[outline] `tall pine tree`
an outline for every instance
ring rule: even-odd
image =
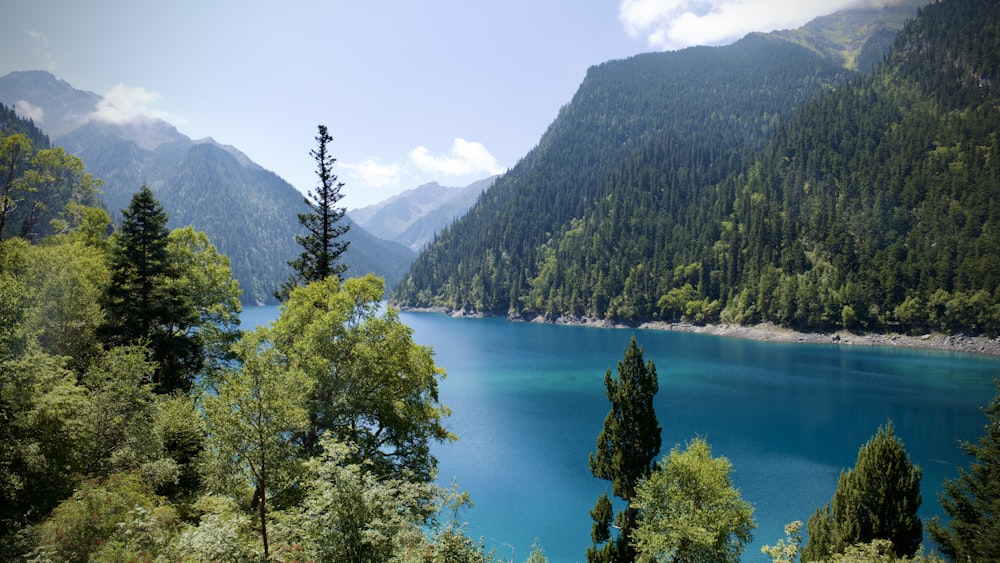
[[[921,503],[920,484],[922,472],[918,467],[913,466],[901,439],[895,436],[891,422],[876,433],[859,451],[855,467],[841,473],[831,504],[821,508],[808,520],[807,527],[809,540],[802,554],[803,561],[827,560],[831,555],[842,553],[849,547],[882,539],[892,541],[894,554],[899,557],[912,557],[919,547],[922,537],[922,524],[917,512]]]
[[[626,562],[635,560],[636,553],[630,539],[637,523],[637,511],[631,505],[639,481],[649,475],[661,445],[661,427],[657,419],[653,405],[653,399],[658,390],[658,379],[654,362],[644,362],[643,352],[633,336],[617,368],[619,377],[614,378],[610,369],[605,374],[606,394],[612,405],[597,441],[597,451],[589,456],[589,463],[592,474],[599,478],[612,481],[612,493],[626,502],[626,506],[614,516],[614,525],[620,532],[613,538],[610,530],[612,506],[605,492],[591,513],[594,522],[592,537],[595,544],[587,549],[587,559],[591,562]]]
[[[299,257],[289,262],[294,271],[287,282],[273,295],[280,300],[285,301],[293,289],[299,285],[323,280],[330,276],[339,275],[346,271],[347,265],[339,261],[350,242],[340,238],[350,229],[348,224],[339,224],[347,210],[336,205],[344,196],[339,192],[344,185],[333,172],[333,166],[336,160],[328,151],[328,144],[333,140],[325,125],[319,125],[316,139],[318,146],[309,153],[316,160],[319,185],[304,199],[313,211],[297,215],[300,222],[308,233],[295,239],[304,248]]]
[[[1000,387],[998,394],[985,410],[989,421],[985,428],[985,434],[976,443],[966,442],[962,444],[963,450],[974,458],[968,470],[959,467],[957,479],[945,480],[943,492],[939,496],[942,505],[951,520],[944,526],[937,517],[929,523],[928,528],[932,537],[941,547],[942,552],[954,561],[986,561],[1000,557]]]
[[[123,211],[123,221],[110,257],[112,277],[103,299],[106,316],[102,332],[109,345],[146,344],[158,365],[153,377],[159,392],[188,389],[202,361],[202,348],[196,332],[191,330],[198,322],[198,313],[189,296],[182,292],[177,280],[181,275],[170,259],[168,249],[167,215],[148,187],[144,186],[133,197],[128,208]]]

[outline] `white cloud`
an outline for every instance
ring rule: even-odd
[[[44,112],[42,108],[34,105],[25,100],[18,100],[14,105],[16,112],[25,118],[33,120],[37,125],[41,126],[44,122]]]
[[[130,87],[123,84],[118,84],[105,93],[92,117],[99,120],[119,124],[123,124],[141,116],[165,120],[175,125],[185,121],[155,107],[163,99],[159,93],[149,91],[141,87]]]
[[[426,147],[419,146],[411,151],[409,157],[411,162],[422,171],[443,176],[459,176],[477,173],[494,174],[502,173],[504,169],[498,165],[496,158],[481,143],[470,141],[460,138],[456,138],[447,154],[439,156],[432,155]]]
[[[646,36],[649,48],[669,50],[695,45],[717,45],[732,42],[751,32],[793,28],[800,26],[814,18],[852,6],[885,4],[886,0],[620,0],[619,16],[627,33],[633,36]]]
[[[341,164],[347,170],[348,175],[371,187],[378,188],[397,185],[400,181],[400,166],[397,164],[382,164],[373,159],[369,158],[358,164]]]

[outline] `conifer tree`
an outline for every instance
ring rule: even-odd
[[[340,275],[347,270],[347,265],[339,261],[350,243],[340,238],[350,229],[348,224],[339,224],[347,210],[336,205],[344,196],[339,192],[344,185],[333,172],[332,168],[336,160],[328,151],[328,145],[333,139],[324,125],[319,125],[316,139],[318,146],[309,153],[316,161],[319,184],[315,190],[309,192],[304,201],[313,211],[297,215],[298,219],[307,232],[305,236],[297,236],[296,241],[304,248],[299,257],[289,262],[294,271],[280,290],[274,293],[275,297],[283,301],[287,299],[292,289],[299,285],[315,281],[321,281],[330,276]]]
[[[891,422],[876,433],[859,451],[855,467],[841,473],[831,504],[821,508],[808,520],[807,527],[809,540],[802,554],[803,561],[824,560],[857,544],[866,544],[879,539],[890,540],[896,557],[912,557],[919,547],[922,537],[922,524],[917,512],[921,503],[920,484],[922,470],[912,464],[901,439],[895,435]]]
[[[149,347],[158,366],[154,375],[155,388],[161,392],[187,389],[202,360],[200,340],[191,329],[198,321],[198,314],[189,296],[184,293],[176,282],[181,274],[170,259],[168,243],[167,215],[148,187],[144,186],[133,197],[128,208],[123,211],[123,222],[109,260],[112,277],[103,299],[107,319],[101,331],[109,345],[144,344]]]
[[[637,522],[637,511],[630,504],[635,497],[637,483],[650,474],[661,445],[661,427],[657,419],[652,401],[659,388],[655,365],[652,361],[644,362],[643,352],[633,336],[617,368],[619,377],[613,378],[610,368],[605,375],[606,394],[612,405],[597,441],[597,451],[589,456],[590,470],[595,477],[612,481],[612,493],[626,502],[626,506],[614,518],[615,526],[619,531],[618,536],[613,538],[610,531],[610,505],[606,494],[602,495],[591,514],[595,521],[592,537],[595,543],[587,551],[587,561],[634,561],[636,556],[635,548],[631,544],[631,536]]]
[[[929,523],[928,528],[931,536],[940,545],[942,552],[954,561],[984,561],[997,557],[1000,552],[1000,392],[985,410],[989,421],[985,428],[986,432],[976,443],[966,442],[962,444],[963,450],[975,459],[967,469],[959,468],[958,478],[945,480],[943,492],[938,495],[943,508],[951,519],[945,526],[936,518]]]

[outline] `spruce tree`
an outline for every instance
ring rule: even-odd
[[[343,196],[340,191],[344,185],[333,172],[333,166],[336,160],[328,151],[328,145],[333,139],[324,125],[319,125],[316,140],[318,147],[310,152],[317,164],[318,186],[304,199],[312,211],[298,215],[298,219],[308,234],[296,237],[296,242],[304,248],[299,257],[289,262],[294,272],[280,289],[274,293],[275,297],[283,301],[287,299],[291,291],[300,284],[306,284],[344,273],[347,269],[347,265],[339,261],[350,243],[341,238],[349,229],[349,224],[338,224],[344,217],[347,209],[336,206]]]
[[[986,432],[976,443],[962,442],[962,449],[974,458],[968,469],[958,468],[958,478],[945,480],[943,492],[938,495],[943,508],[951,519],[945,526],[937,517],[929,523],[928,528],[931,536],[940,546],[943,553],[954,561],[982,561],[993,560],[1000,556],[1000,381],[998,381],[998,394],[985,410],[989,421],[985,428]]]
[[[894,554],[899,557],[912,557],[919,547],[922,537],[922,524],[917,512],[921,503],[920,484],[922,470],[912,464],[901,439],[894,435],[893,426],[890,422],[876,433],[859,451],[855,467],[841,473],[831,504],[820,509],[809,519],[807,526],[809,541],[803,552],[803,561],[814,561],[826,559],[831,555],[841,553],[850,546],[882,539],[892,541]]]
[[[611,481],[613,494],[625,501],[626,505],[613,519],[619,534],[613,539],[610,530],[610,505],[606,493],[601,497],[591,514],[595,521],[592,537],[594,545],[587,549],[587,561],[635,561],[636,553],[631,543],[631,536],[637,521],[637,511],[629,505],[635,497],[637,483],[650,474],[661,445],[661,428],[654,410],[653,399],[659,388],[655,364],[643,360],[643,352],[633,336],[617,368],[618,377],[614,378],[610,369],[605,374],[606,394],[612,405],[597,441],[597,451],[589,456],[589,463],[592,474],[599,478]]]
[[[154,374],[156,389],[161,392],[188,389],[195,373],[200,367],[202,359],[200,342],[194,329],[198,322],[198,314],[189,296],[184,294],[176,280],[181,276],[169,257],[167,215],[148,187],[144,186],[133,197],[128,208],[123,211],[123,221],[110,257],[111,281],[104,296],[105,321],[101,331],[108,345],[146,344],[158,366]]]

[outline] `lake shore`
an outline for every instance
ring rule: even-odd
[[[801,332],[768,323],[753,325],[737,325],[719,324],[697,325],[691,323],[654,321],[641,323],[618,323],[602,319],[567,315],[555,317],[537,316],[532,319],[508,314],[507,319],[514,322],[534,322],[607,328],[630,328],[697,333],[770,342],[824,344],[850,346],[889,346],[1000,356],[1000,338],[954,334],[931,333],[917,336],[897,333],[856,333],[845,330],[833,332]],[[454,310],[439,307],[435,308],[402,308],[406,311],[443,313],[456,318],[475,318],[493,316],[476,311]]]

